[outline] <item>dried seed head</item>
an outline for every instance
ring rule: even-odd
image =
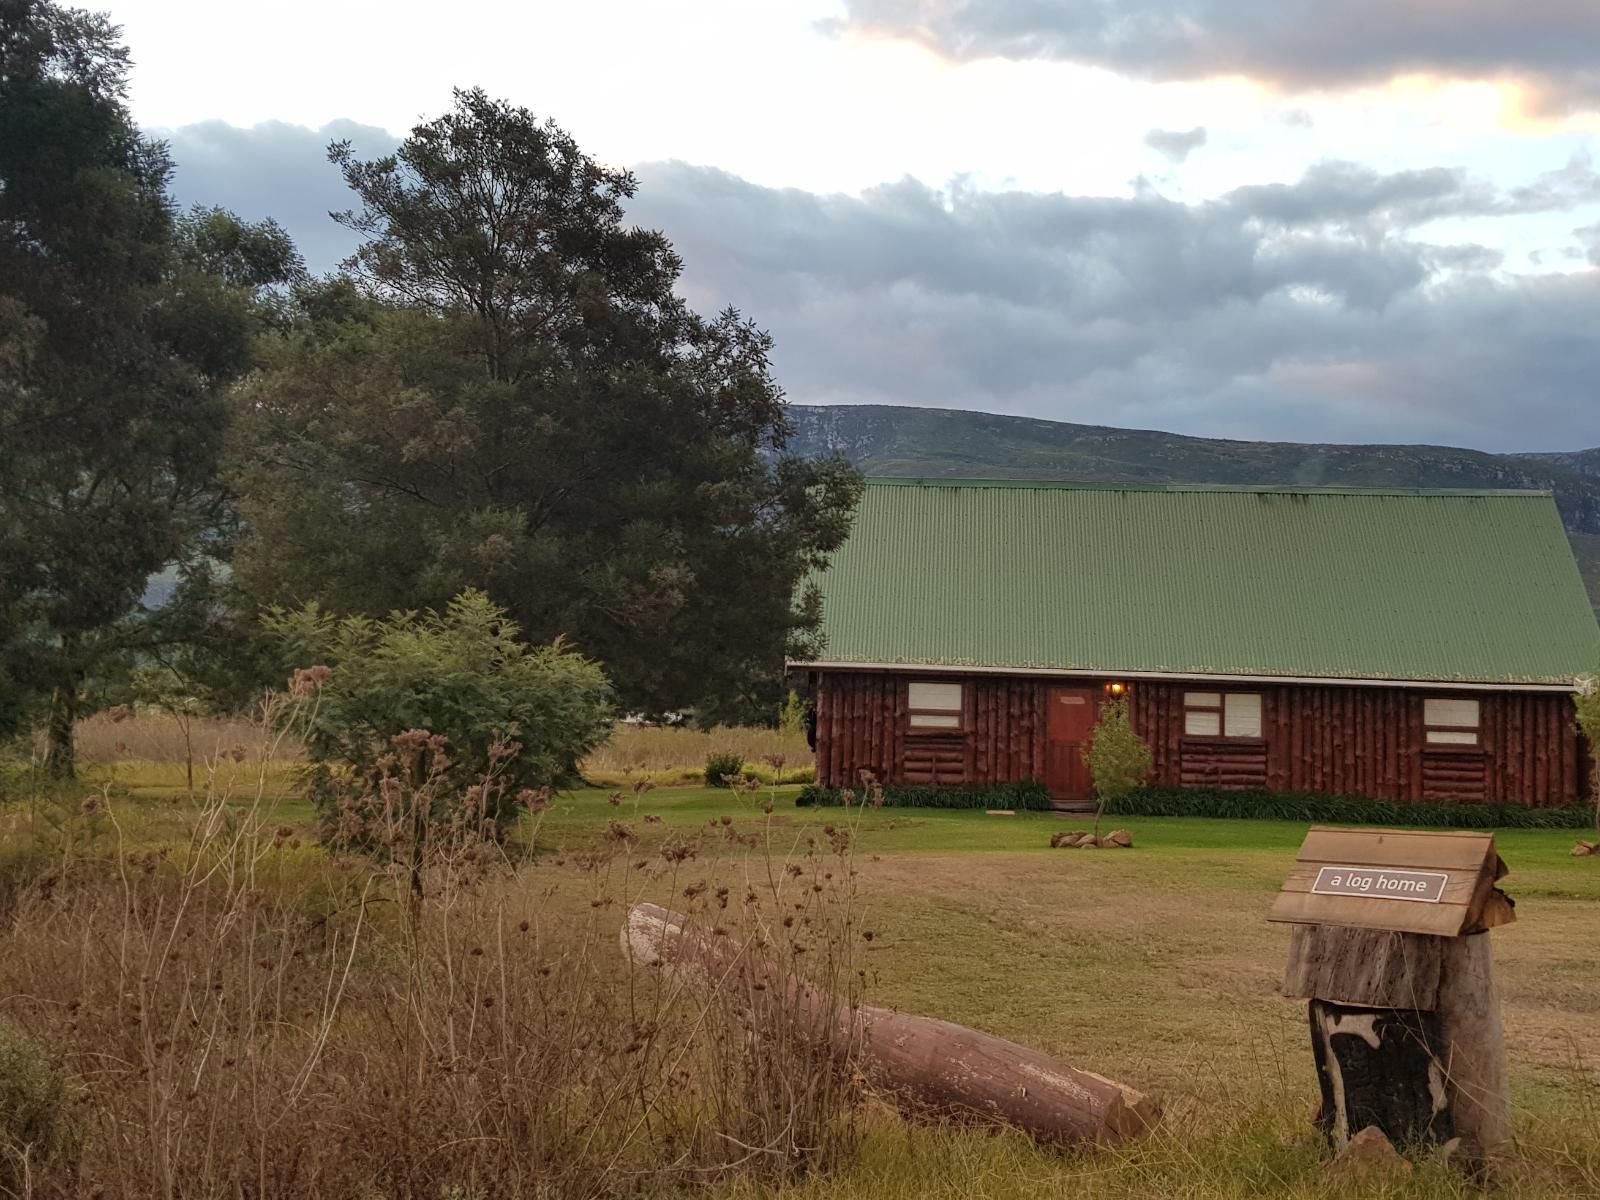
[[[314,666],[295,670],[288,683],[288,690],[292,696],[304,698],[315,695],[331,678],[331,669],[325,665]]]

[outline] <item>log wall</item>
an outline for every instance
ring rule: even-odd
[[[881,672],[843,672],[823,674],[817,688],[817,765],[819,782],[831,787],[857,786],[861,770],[871,771],[880,781],[905,784],[988,783],[1042,779],[1045,771],[1045,710],[1048,682],[1026,677],[985,676],[964,678],[962,730],[954,732],[909,728],[907,713],[907,677]]]
[[[1184,736],[1183,693],[1197,685],[1162,681],[1132,685],[1134,723],[1155,749],[1155,781],[1160,786],[1264,787],[1273,790],[1358,795],[1397,800],[1552,806],[1580,803],[1587,758],[1573,720],[1571,698],[1556,693],[1472,692],[1480,704],[1479,744],[1475,748],[1428,744],[1423,719],[1423,699],[1451,693],[1416,689],[1299,685],[1236,685],[1225,689],[1262,695],[1262,739],[1192,739]]]
[[[1184,735],[1183,692],[1196,689],[1219,690],[1218,684],[1137,680],[1129,686],[1135,725],[1153,747],[1157,786],[1247,788],[1359,795],[1395,800],[1552,806],[1582,803],[1589,755],[1574,725],[1569,697],[1552,693],[1478,692],[1481,720],[1478,747],[1429,745],[1424,734],[1423,700],[1449,690],[1302,685],[1235,685],[1221,689],[1262,695],[1262,739],[1193,738]],[[911,730],[906,715],[907,676],[888,672],[823,672],[817,679],[817,761],[819,782],[829,786],[857,786],[861,769],[888,783],[979,784],[1036,779],[1048,782],[1045,718],[1051,681],[1048,677],[965,676],[962,731]],[[1098,681],[1064,678],[1059,685],[1077,686]]]

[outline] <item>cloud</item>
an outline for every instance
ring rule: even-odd
[[[1600,7],[1591,0],[1370,0],[1104,0],[845,0],[846,16],[824,23],[826,29],[913,40],[957,61],[988,57],[1065,60],[1106,67],[1123,74],[1161,80],[1243,75],[1291,89],[1313,89],[1381,83],[1396,76],[1421,73],[1476,80],[1516,79],[1531,88],[1536,106],[1548,111],[1593,110],[1600,101]]]
[[[1412,227],[1443,216],[1507,211],[1520,201],[1455,171],[1377,172],[1331,163],[1290,186],[1239,189],[1212,202],[1185,205],[1151,193],[1124,199],[937,189],[906,179],[851,198],[761,187],[714,169],[665,162],[644,166],[631,216],[668,233],[687,264],[684,288],[701,309],[733,302],[775,333],[778,377],[797,401],[920,404],[1245,438],[1456,443],[1489,449],[1566,448],[1600,443],[1600,415],[1586,397],[1600,364],[1600,273],[1501,278],[1497,251],[1473,244],[1432,244]]]
[[[272,216],[289,230],[313,272],[332,270],[355,249],[352,235],[329,218],[329,212],[349,209],[355,201],[336,167],[326,161],[329,142],[349,139],[361,155],[375,156],[391,152],[401,139],[380,128],[339,119],[318,129],[272,121],[245,129],[215,120],[157,132],[169,142],[175,166],[172,189],[180,204],[220,205],[252,221]]]
[[[775,373],[794,401],[923,404],[1238,438],[1453,443],[1489,449],[1565,449],[1600,444],[1600,412],[1589,399],[1600,368],[1600,274],[1585,257],[1600,259],[1600,233],[1589,222],[1600,191],[1594,169],[1581,158],[1518,187],[1500,188],[1454,168],[1382,172],[1353,163],[1321,163],[1292,183],[1241,187],[1206,202],[1180,203],[1147,186],[1131,196],[1103,197],[931,187],[909,177],[849,196],[761,186],[719,170],[676,162],[642,164],[629,219],[665,231],[686,263],[681,291],[703,313],[733,303],[775,335]],[[331,269],[352,247],[352,237],[325,216],[351,200],[323,152],[327,140],[350,135],[367,155],[389,151],[397,139],[381,130],[338,123],[316,130],[272,124],[243,130],[208,122],[172,134],[180,201],[226,204],[252,217],[275,215],[297,239],[313,269]],[[1581,210],[1567,274],[1506,275],[1498,251],[1459,234],[1482,220]]]
[[[1207,140],[1207,130],[1201,126],[1185,131],[1150,129],[1143,139],[1146,145],[1154,149],[1173,162],[1182,163],[1192,151],[1205,144]]]
[[[1246,185],[1230,193],[1226,202],[1242,214],[1286,226],[1340,223],[1347,225],[1361,223],[1408,228],[1447,217],[1500,216],[1567,211],[1600,201],[1600,177],[1587,155],[1578,154],[1564,166],[1504,192],[1458,168],[1435,167],[1382,173],[1360,164],[1337,161],[1315,164],[1294,184]]]
[[[1578,255],[1586,254],[1588,262],[1595,267],[1600,268],[1600,222],[1577,229],[1573,232],[1583,246],[1583,250],[1577,251]]]

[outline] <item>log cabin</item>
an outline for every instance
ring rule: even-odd
[[[1061,808],[1082,807],[1092,790],[1082,754],[1106,697],[1127,696],[1135,727],[1154,752],[1153,786],[1294,791],[1417,801],[1534,806],[1573,806],[1585,797],[1589,755],[1573,720],[1572,692],[1600,658],[1600,630],[1549,492],[1116,485],[1001,480],[869,481],[848,539],[816,581],[823,599],[823,649],[788,666],[811,685],[819,784],[852,787],[865,769],[887,784],[977,785],[1038,779]]]

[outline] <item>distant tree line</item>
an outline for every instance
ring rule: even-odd
[[[770,370],[771,337],[730,308],[710,318],[692,312],[674,290],[683,265],[664,236],[625,223],[634,177],[594,162],[561,128],[475,90],[457,91],[451,112],[415,127],[393,155],[364,162],[343,142],[328,149],[354,200],[336,219],[362,239],[338,273],[313,279],[281,226],[174,204],[167,147],[138,131],[126,106],[129,53],[107,19],[43,0],[0,0],[0,731],[48,727],[51,769],[71,774],[73,720],[153,667],[173,673],[225,706],[284,676],[258,618],[269,607],[367,616],[444,607],[469,589],[484,593],[538,643],[559,639],[602,665],[621,708],[650,713],[693,707],[707,719],[773,719],[783,699],[782,657],[812,648],[821,616],[807,579],[845,538],[861,481],[845,462],[791,457],[783,394]],[[147,581],[163,571],[177,583],[148,603]]]

